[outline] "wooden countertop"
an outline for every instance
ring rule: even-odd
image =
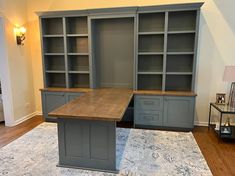
[[[170,96],[197,96],[197,94],[191,91],[170,91],[152,90],[132,90],[134,95],[153,95]],[[78,92],[85,93],[93,91],[98,89],[86,88],[43,88],[39,90],[41,91],[48,92]]]
[[[70,118],[83,119],[94,120],[117,121],[121,121],[122,118],[132,98],[133,94],[133,90],[127,89],[106,88],[108,89],[93,89],[93,91],[87,92],[87,93],[72,101],[49,113],[50,116],[54,116],[64,118]]]
[[[197,94],[193,92],[189,91],[169,91],[153,90],[138,90],[134,91],[134,94],[139,95],[154,95],[169,96],[197,96]]]
[[[94,90],[90,88],[43,88],[41,89],[40,90],[40,91],[49,92],[69,92],[74,93],[79,92],[84,93],[89,92]]]

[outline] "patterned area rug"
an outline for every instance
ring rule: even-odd
[[[192,134],[193,133],[171,132],[151,130],[129,129],[117,128],[117,169],[120,170],[118,175],[124,175],[135,176],[144,175],[148,176],[157,175],[184,175],[182,176],[201,175],[208,176],[212,175],[208,166]],[[56,124],[50,123],[43,123],[26,134],[4,147],[0,149],[0,175],[21,176],[58,176],[89,176],[93,175],[98,176],[110,176],[115,174],[76,169],[55,167],[58,162],[57,133],[57,129]]]

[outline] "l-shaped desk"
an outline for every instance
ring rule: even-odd
[[[146,117],[146,121],[150,119],[154,123],[152,119],[153,115],[148,114],[143,107],[152,108],[156,107],[155,111],[162,106],[162,99],[166,94],[166,98],[175,97],[170,103],[177,108],[180,114],[179,116],[189,110],[181,110],[178,105],[182,102],[190,107],[191,101],[187,101],[187,98],[194,98],[195,94],[191,92],[177,92],[135,91],[128,89],[107,88],[105,89],[92,89],[79,97],[73,100],[53,111],[49,113],[49,116],[57,117],[58,127],[59,158],[59,166],[82,168],[87,168],[92,170],[96,170],[116,172],[116,123],[122,120],[123,116],[127,109],[130,102],[135,94],[135,105],[140,113],[144,114],[143,117]],[[177,96],[181,96],[185,96],[184,100],[178,101]],[[135,116],[141,115],[137,111]],[[152,96],[157,94],[161,94],[161,96]],[[174,112],[174,117],[178,114]],[[146,96],[151,95],[151,98]],[[141,105],[142,102],[143,108]]]
[[[58,131],[59,153],[59,166],[71,167],[86,168],[100,170],[116,171],[116,122],[121,121],[127,107],[133,96],[133,92],[128,89],[96,89],[98,90],[91,91],[74,100],[49,114],[50,115],[58,117]]]

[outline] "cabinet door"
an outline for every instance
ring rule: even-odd
[[[68,103],[69,102],[77,98],[83,94],[84,93],[66,93],[66,98]]]
[[[194,111],[195,101],[195,97],[181,97],[168,96],[164,97],[164,123],[163,125],[167,127],[186,128],[193,128],[194,124]]]
[[[58,108],[66,103],[66,100],[65,93],[61,92],[43,92],[42,95],[42,100],[43,114],[44,118],[54,118],[49,116],[48,117],[48,113],[56,109],[57,108]]]

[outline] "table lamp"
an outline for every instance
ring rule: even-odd
[[[226,66],[224,72],[223,81],[227,82],[231,82],[231,87],[229,95],[229,98],[228,105],[232,107],[235,107],[235,66]]]

